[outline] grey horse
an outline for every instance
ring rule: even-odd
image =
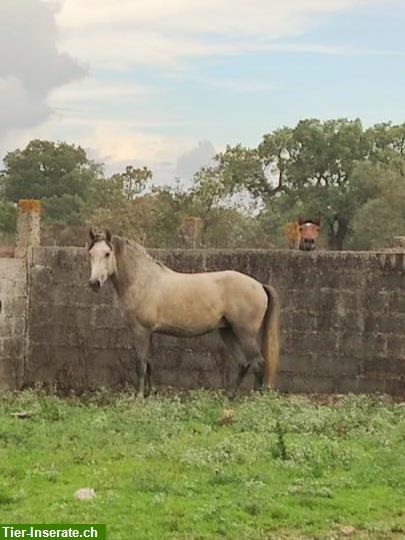
[[[255,374],[255,389],[274,385],[279,356],[279,319],[280,307],[277,293],[271,286],[262,284],[247,275],[234,271],[227,271],[196,273],[180,273],[172,270],[150,256],[142,246],[135,242],[111,235],[109,230],[99,236],[90,230],[89,254],[91,265],[90,287],[95,291],[99,290],[107,280],[111,280],[126,314],[127,320],[135,335],[135,344],[137,356],[138,396],[146,395],[153,389],[150,363],[151,337],[153,333],[183,337],[198,336],[218,330],[231,355],[239,359],[239,371],[232,396],[234,396],[250,367]]]

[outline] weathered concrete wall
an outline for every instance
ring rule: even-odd
[[[405,253],[359,253],[272,251],[254,251],[154,251],[155,256],[172,268],[184,271],[236,269],[275,286],[280,293],[282,305],[282,357],[277,387],[284,391],[303,392],[365,392],[384,391],[396,394],[405,394]],[[111,286],[96,294],[88,290],[89,264],[85,250],[78,248],[35,248],[29,267],[29,288],[30,292],[28,346],[24,383],[49,382],[66,389],[81,389],[104,385],[118,386],[134,380],[132,334],[126,327]],[[217,338],[210,336],[196,339],[155,338],[154,368],[157,382],[182,388],[226,386],[235,373],[234,364],[227,359]]]
[[[26,287],[26,263],[25,259],[3,258],[0,261],[0,387],[5,387],[13,389],[18,388],[22,382],[24,366],[26,307],[27,302]]]

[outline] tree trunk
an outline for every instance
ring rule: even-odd
[[[346,235],[348,231],[348,224],[346,221],[336,217],[333,223],[329,225],[329,235],[328,237],[329,249],[334,250],[343,250],[343,246]]]

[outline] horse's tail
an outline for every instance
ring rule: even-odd
[[[268,387],[274,387],[279,360],[280,338],[280,304],[279,295],[272,286],[263,284],[268,297],[268,305],[262,325],[262,353],[265,359],[264,378],[264,385]]]

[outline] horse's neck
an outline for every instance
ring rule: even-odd
[[[124,297],[128,290],[132,287],[143,287],[146,280],[152,280],[154,276],[163,270],[156,261],[153,260],[147,253],[142,250],[137,250],[131,247],[132,251],[116,259],[117,265],[117,270],[112,280],[115,288],[120,297]]]

